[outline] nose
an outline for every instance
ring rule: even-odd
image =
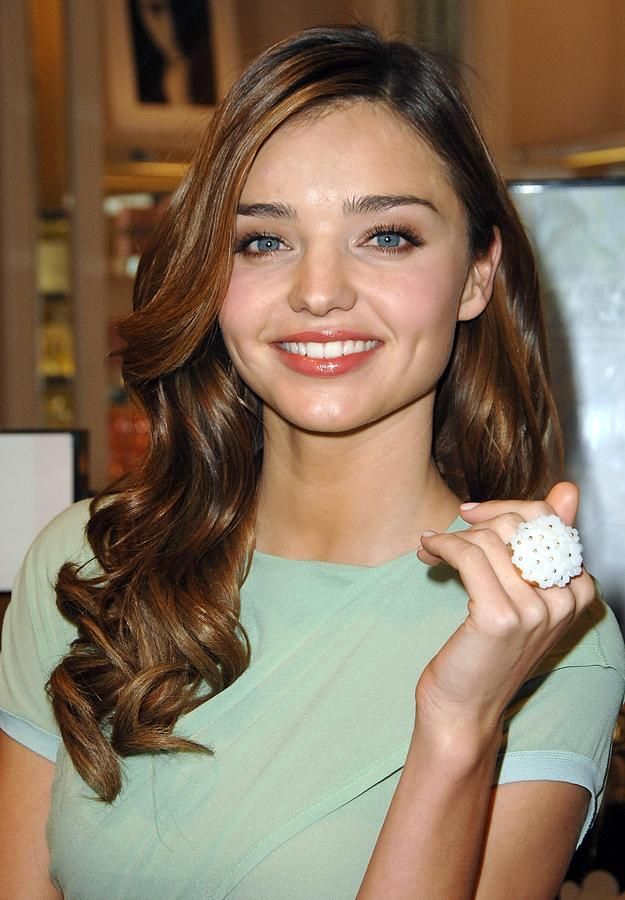
[[[289,294],[289,302],[292,309],[297,312],[305,311],[314,316],[324,316],[334,309],[349,310],[354,306],[357,296],[356,288],[350,281],[347,269],[348,263],[339,252],[321,248],[307,250],[299,260]]]

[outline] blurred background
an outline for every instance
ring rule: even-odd
[[[625,590],[621,560],[625,536],[625,0],[205,0],[0,0],[0,433],[44,429],[85,431],[89,439],[89,466],[80,465],[74,495],[100,489],[127,470],[146,447],[145,425],[124,392],[117,358],[116,322],[131,310],[133,279],[140,253],[185,170],[212,107],[250,59],[277,40],[310,25],[357,22],[374,25],[384,34],[419,42],[459,59],[478,119],[506,177],[539,256],[552,352],[555,388],[565,431],[568,475],[582,483],[583,501],[579,521],[591,570],[599,572],[607,598],[625,624]],[[625,874],[610,862],[611,846],[622,832],[612,824],[588,852],[605,856],[612,880],[566,897],[614,897]],[[23,454],[14,444],[10,458],[0,443],[0,470],[7,484],[18,477],[11,468]],[[617,756],[624,766],[611,791],[621,823],[625,806],[625,758]],[[1,519],[10,524],[11,513],[5,491],[0,498]],[[42,485],[51,457],[47,449],[41,458]]]

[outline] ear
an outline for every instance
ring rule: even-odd
[[[486,307],[491,297],[496,273],[500,262],[502,249],[501,235],[498,228],[494,227],[492,241],[486,253],[481,257],[473,262],[467,276],[460,302],[457,317],[459,321],[472,319],[478,316]]]

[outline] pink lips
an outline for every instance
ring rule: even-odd
[[[282,363],[292,370],[304,375],[315,377],[331,377],[345,374],[354,370],[367,363],[376,351],[383,346],[382,342],[377,343],[372,349],[350,353],[336,358],[324,359],[311,358],[290,352],[281,347],[280,343],[323,343],[339,341],[365,341],[377,340],[370,335],[344,330],[334,330],[329,329],[321,331],[304,331],[281,337],[280,341],[272,344]]]

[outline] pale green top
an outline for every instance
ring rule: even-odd
[[[412,552],[374,568],[329,563],[292,561],[257,553],[241,595],[241,618],[252,645],[252,665],[232,686],[179,721],[177,731],[211,746],[215,755],[144,755],[125,760],[125,790],[111,806],[98,802],[75,772],[60,741],[44,686],[50,672],[76,634],[56,609],[52,585],[62,561],[90,559],[83,535],[88,509],[83,502],[59,516],[38,538],[25,560],[6,619],[0,665],[0,725],[11,737],[58,763],[48,827],[52,875],[67,900],[148,900],[219,900],[353,900],[405,760],[414,718],[414,687],[422,669],[466,615],[466,595],[452,571],[444,567],[429,570]],[[523,780],[564,780],[583,785],[590,793],[588,827],[602,791],[614,722],[623,697],[624,663],[622,639],[612,614],[599,600],[545,662],[511,708],[497,776],[499,783]]]

